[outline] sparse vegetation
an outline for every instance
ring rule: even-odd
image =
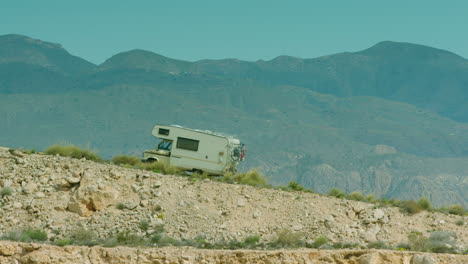
[[[403,211],[408,213],[411,214],[415,214],[421,212],[422,210],[418,203],[412,200],[407,200],[409,201],[403,201],[399,203],[398,204],[398,205]]]
[[[88,149],[82,149],[76,146],[72,145],[53,145],[48,148],[45,152],[46,154],[53,155],[59,155],[65,157],[77,158],[78,159],[84,158],[88,160],[97,161],[102,161],[101,157],[92,151]]]
[[[254,186],[266,186],[267,182],[266,178],[258,171],[260,170],[250,170],[245,173],[241,173],[236,175],[232,175],[228,174],[222,177],[220,180],[225,182],[236,183],[244,184]]]
[[[461,205],[453,205],[448,208],[448,213],[451,214],[463,216],[466,212],[465,208]]]
[[[319,248],[324,245],[328,243],[329,241],[329,239],[325,236],[320,236],[314,240],[311,244],[309,244],[305,245],[309,248]]]
[[[424,197],[420,198],[422,199],[419,199],[417,203],[420,208],[424,210],[431,211],[433,208],[431,203],[430,200]]]
[[[146,232],[148,230],[149,226],[149,222],[147,220],[143,220],[141,221],[140,221],[138,225],[141,230]]]
[[[360,201],[365,201],[365,199],[363,195],[359,192],[353,192],[347,195],[347,199],[351,200]]]
[[[428,238],[422,235],[423,234],[413,232],[408,235],[409,246],[411,250],[416,251],[430,252],[441,253],[456,253],[455,246],[456,242],[456,238],[455,234],[451,232],[441,231],[433,231]]]
[[[390,247],[386,242],[382,241],[378,240],[380,241],[376,241],[370,242],[367,244],[367,248],[382,249],[389,249]]]
[[[463,219],[460,219],[455,222],[457,224],[455,225],[462,226],[465,224],[465,223]]]
[[[0,196],[2,197],[7,196],[12,194],[13,192],[12,188],[8,186],[3,187],[0,191]]]
[[[344,191],[337,188],[333,188],[329,191],[328,195],[333,196],[339,198],[345,198],[346,196],[346,195]]]
[[[116,208],[120,210],[123,210],[127,207],[122,203],[117,203],[116,206]]]
[[[293,181],[291,181],[288,186],[291,190],[298,191],[304,191],[305,188],[297,182]]]
[[[119,155],[112,157],[112,162],[117,165],[126,165],[135,166],[141,163],[141,159],[135,156]]]
[[[304,241],[303,241],[301,236],[299,233],[295,233],[288,229],[283,229],[277,232],[275,240],[269,243],[269,246],[273,248],[292,248],[304,246]]]
[[[7,240],[23,242],[39,242],[46,241],[48,237],[46,232],[42,230],[38,229],[29,228],[21,231],[13,231],[8,233],[4,235],[0,238],[2,240]]]

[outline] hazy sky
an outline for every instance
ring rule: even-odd
[[[61,0],[2,0],[0,7],[0,34],[16,33],[43,40],[62,44],[69,52],[95,63],[100,63],[116,53],[137,48],[149,50],[169,57],[192,61],[202,59],[236,58],[244,60],[271,59],[279,55],[288,55],[307,58],[347,51],[356,51],[364,49],[382,40],[388,40],[417,43],[447,49],[468,59],[468,0],[437,1],[429,0],[341,0],[316,1],[234,0],[229,1],[217,0],[165,0],[126,1],[84,0],[71,1]]]

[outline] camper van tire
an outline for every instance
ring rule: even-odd
[[[148,159],[144,161],[148,163],[153,163],[159,161],[157,159],[153,158],[148,158]]]

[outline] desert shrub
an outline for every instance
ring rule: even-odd
[[[333,196],[339,198],[344,198],[346,195],[344,191],[337,188],[332,188],[328,193],[328,195]]]
[[[116,206],[116,208],[120,210],[123,210],[127,207],[122,203],[117,203]]]
[[[456,221],[455,224],[459,226],[463,226],[465,223],[463,219],[460,219]]]
[[[408,236],[409,246],[411,250],[416,251],[430,252],[441,253],[456,253],[455,247],[456,243],[456,236],[453,232],[439,231],[433,231],[428,238],[419,233],[410,233]]]
[[[252,235],[245,238],[243,242],[244,246],[243,248],[245,248],[252,249],[257,247],[260,241],[260,236],[256,235]]]
[[[440,253],[455,253],[456,237],[454,233],[453,232],[439,231],[435,231],[431,233],[429,238],[426,243],[426,250],[431,252]]]
[[[140,163],[135,166],[137,168],[151,171],[164,174],[167,175],[175,175],[180,174],[180,171],[175,167],[170,165],[165,162],[143,162],[145,163]]]
[[[382,249],[387,249],[391,248],[385,243],[387,242],[382,241],[378,240],[380,241],[376,241],[370,242],[367,244],[367,248]]]
[[[465,213],[465,208],[461,205],[453,205],[449,207],[448,208],[448,213],[451,214],[463,216]]]
[[[47,239],[47,234],[45,231],[38,229],[25,229],[27,230],[23,231],[23,234],[31,239],[31,240],[36,241],[46,241]]]
[[[139,158],[135,156],[119,155],[112,157],[112,161],[114,164],[121,165],[126,164],[132,166],[134,166],[140,164],[141,162],[140,158]]]
[[[414,251],[426,251],[428,240],[428,238],[419,233],[415,232],[410,232],[412,233],[408,234],[409,248]]]
[[[98,240],[97,235],[94,231],[87,229],[81,226],[79,226],[72,230],[71,230],[67,237],[67,239],[73,240],[73,244],[80,245],[89,246],[93,246],[98,244]]]
[[[198,173],[200,172],[192,172],[192,174],[190,176],[191,178],[196,179],[205,179],[209,178],[209,174],[206,172]]]
[[[365,197],[365,201],[369,202],[370,203],[377,203],[378,201],[374,195],[370,194]]]
[[[353,192],[347,195],[347,199],[358,201],[364,201],[365,199],[363,195],[359,192]]]
[[[46,241],[48,237],[46,232],[42,230],[38,229],[29,228],[21,231],[13,231],[6,234],[1,237],[1,240],[7,240],[23,242]]]
[[[266,178],[258,171],[260,170],[250,170],[245,173],[243,173],[235,175],[224,175],[221,179],[221,181],[229,182],[233,182],[254,186],[266,186],[267,182]]]
[[[396,249],[402,251],[406,250],[410,250],[411,248],[409,243],[405,243],[401,242],[396,245]]]
[[[2,197],[7,196],[12,194],[13,192],[12,188],[8,186],[3,187],[0,191],[0,196]]]
[[[389,204],[393,206],[399,207],[404,205],[402,204],[408,201],[402,201],[398,199],[394,198],[393,198],[389,200],[388,203]],[[415,203],[414,201],[411,202]]]
[[[424,197],[423,197],[419,199],[417,203],[420,208],[424,210],[428,210],[429,211],[433,209],[432,205],[429,199],[428,199]]]
[[[403,201],[398,204],[399,207],[405,212],[409,214],[414,214],[418,213],[422,211],[422,209],[419,205],[419,204],[412,200],[408,200],[410,201]]]
[[[146,232],[149,228],[149,222],[147,220],[144,220],[140,221],[138,225],[141,230]]]
[[[67,146],[59,145],[53,145],[48,148],[45,152],[47,154],[51,155],[55,155],[57,154],[61,156],[75,158],[79,159],[84,158],[88,160],[97,161],[102,161],[101,157],[92,151],[88,149],[82,149],[76,146],[72,145],[65,145]]]
[[[294,248],[303,246],[304,244],[303,240],[301,239],[301,235],[298,233],[294,233],[288,229],[283,229],[279,231],[278,231],[276,235],[276,239],[269,243],[270,247],[277,248]]]
[[[297,182],[293,181],[292,181],[290,182],[289,182],[288,186],[291,190],[298,191],[304,191],[305,188]]]
[[[329,241],[329,239],[325,236],[322,235],[317,238],[311,243],[306,245],[309,248],[319,248],[324,245],[328,243]]]
[[[171,245],[176,246],[181,246],[182,244],[182,242],[178,240],[171,237],[166,236],[162,236],[157,240],[156,244],[159,246],[167,246]],[[152,240],[150,241],[153,241],[153,237]]]
[[[54,242],[54,244],[61,247],[69,245],[71,245],[75,242],[73,240],[68,238],[63,238],[65,239],[61,239]]]
[[[354,248],[358,247],[358,244],[349,242],[337,242],[332,245],[332,248],[337,249],[341,249]]]
[[[147,243],[145,239],[142,237],[138,235],[132,233],[128,231],[124,231],[116,234],[115,238],[117,242],[118,245],[138,246],[141,246],[146,244]]]

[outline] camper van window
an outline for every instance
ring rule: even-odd
[[[171,150],[172,142],[173,141],[167,140],[162,140],[158,145],[158,149],[166,150],[170,151]]]
[[[164,135],[168,136],[169,134],[169,129],[167,129],[159,128],[158,134],[159,133],[160,135]]]
[[[179,137],[177,139],[177,143],[176,147],[182,149],[196,151],[198,150],[199,141],[191,139]]]

